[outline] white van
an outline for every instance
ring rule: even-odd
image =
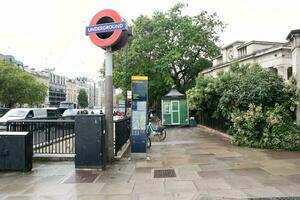
[[[14,120],[30,119],[43,118],[47,118],[47,111],[46,109],[38,108],[14,108],[16,109],[12,109],[5,114],[5,115],[0,118],[0,129],[6,129],[6,125],[7,121]]]

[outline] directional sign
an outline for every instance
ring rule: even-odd
[[[109,23],[99,24],[95,26],[90,26],[86,27],[86,35],[92,34],[93,33],[97,33],[112,32],[116,30],[128,30],[126,22],[125,22],[121,21],[123,22],[113,23]]]

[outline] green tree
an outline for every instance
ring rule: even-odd
[[[88,97],[87,93],[84,89],[80,89],[77,99],[78,99],[78,103],[81,108],[86,108],[88,105]]]
[[[18,103],[21,107],[24,104],[29,104],[30,106],[37,105],[43,103],[47,94],[47,86],[41,83],[31,74],[20,69],[10,62],[0,61],[0,102],[7,107],[15,107]]]
[[[218,33],[224,29],[224,23],[220,21],[216,14],[208,14],[205,10],[195,16],[189,16],[182,14],[187,5],[179,3],[166,12],[155,12],[152,17],[142,15],[136,18],[133,22],[134,35],[129,41],[128,52],[124,51],[119,51],[114,54],[114,85],[123,89],[123,91],[130,88],[130,81],[125,85],[125,65],[128,64],[128,77],[135,75],[147,75],[149,78],[149,100],[150,106],[160,102],[161,97],[168,92],[174,84],[180,92],[184,92],[195,84],[195,79],[200,71],[211,66],[209,59],[219,54],[219,50],[217,44],[219,41]],[[126,60],[126,53],[128,55]]]

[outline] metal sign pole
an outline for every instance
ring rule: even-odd
[[[129,28],[127,24],[116,11],[109,9],[105,9],[98,12],[92,19],[90,23],[86,28],[86,34],[95,45],[105,50],[105,100],[104,104],[105,108],[105,119],[106,123],[105,140],[105,157],[109,162],[113,161],[114,157],[114,142],[113,109],[113,73],[112,52],[121,49],[125,44],[129,35]],[[105,37],[108,35],[102,33],[107,33],[112,31],[112,33],[109,37]],[[107,18],[113,19],[111,21],[107,22]],[[99,24],[100,20],[103,22]]]
[[[105,144],[106,142],[107,155],[108,161],[111,162],[114,158],[114,154],[113,127],[113,79],[112,75],[113,71],[112,56],[112,51],[110,47],[106,49],[105,56],[105,111],[106,125]]]

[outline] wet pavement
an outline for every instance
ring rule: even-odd
[[[28,173],[14,172],[0,172],[0,200],[33,199],[53,199],[110,200],[125,200],[129,199],[138,200],[146,200],[151,199],[156,200],[165,199],[169,200],[202,199],[239,199],[281,197],[300,197],[300,152],[275,151],[237,147],[219,137],[210,134],[200,128],[180,128],[176,129],[167,129],[167,139],[163,142],[154,142],[149,153],[151,159],[130,159],[126,157],[119,161],[115,161],[106,171],[79,171],[74,169],[74,162],[69,161],[51,162],[34,162],[32,171]],[[175,171],[175,177],[165,178],[160,176],[174,175]],[[158,178],[154,178],[154,174],[158,174]],[[154,170],[167,170],[158,172]]]

